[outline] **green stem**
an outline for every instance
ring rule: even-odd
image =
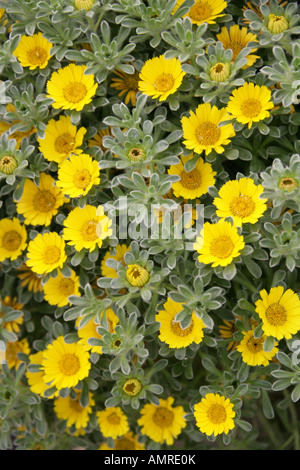
[[[294,443],[294,450],[298,450],[300,449],[299,442],[299,425],[297,415],[295,408],[293,404],[291,404],[289,408],[291,416],[293,433]]]
[[[258,416],[259,420],[269,437],[271,442],[276,450],[277,449],[278,449],[280,445],[280,443],[277,439],[276,435],[275,430],[262,413],[258,413]]]
[[[236,282],[240,284],[249,288],[253,293],[257,293],[257,287],[252,284],[247,278],[244,274],[240,273],[234,278],[234,282]]]

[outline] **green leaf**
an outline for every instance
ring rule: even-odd
[[[275,415],[274,411],[269,395],[266,390],[262,389],[262,400],[263,412],[266,418],[269,419],[273,419]]]
[[[262,270],[259,265],[255,262],[249,257],[243,257],[243,260],[245,265],[254,278],[261,278],[262,274]]]
[[[275,339],[273,337],[269,336],[268,337],[267,336],[263,345],[263,350],[266,352],[271,352],[273,350],[275,342]]]
[[[299,382],[293,390],[291,396],[291,398],[293,402],[297,402],[300,398],[300,384]]]
[[[237,272],[236,267],[234,263],[229,264],[231,265],[225,266],[225,267],[223,271],[223,277],[227,280],[231,280],[235,277],[236,273]]]
[[[252,425],[246,421],[239,419],[235,419],[235,421],[236,425],[240,427],[242,429],[247,432],[250,432],[252,428]]]

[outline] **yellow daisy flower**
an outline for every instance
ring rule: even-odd
[[[186,422],[184,416],[186,413],[182,406],[172,406],[174,402],[174,397],[169,397],[165,400],[161,398],[158,406],[152,403],[148,403],[142,408],[141,413],[142,416],[137,421],[141,429],[141,433],[147,436],[155,442],[162,444],[173,445],[175,439],[179,436],[181,432],[186,426]]]
[[[72,295],[79,296],[81,295],[79,289],[79,278],[76,274],[75,271],[71,270],[71,277],[65,277],[60,270],[55,278],[51,278],[43,285],[44,297],[47,302],[51,305],[58,305],[56,306],[61,307],[72,304],[69,302],[68,297]]]
[[[216,19],[223,16],[226,13],[222,13],[227,6],[227,2],[222,0],[195,0],[194,5],[190,8],[188,12],[184,17],[187,16],[191,19],[192,23],[199,25],[205,22],[209,24],[214,24]],[[177,3],[172,13],[174,14],[182,4],[183,4],[184,0],[177,0]]]
[[[244,337],[239,344],[236,349],[242,354],[242,358],[245,363],[251,366],[258,366],[260,365],[267,366],[272,359],[278,351],[277,347],[278,343],[275,343],[273,348],[271,351],[267,352],[264,351],[263,346],[266,339],[266,335],[262,335],[260,338],[255,338],[253,329],[248,331],[243,332]]]
[[[226,108],[229,114],[239,122],[243,124],[248,124],[249,129],[253,123],[261,121],[270,116],[269,110],[273,108],[274,104],[270,101],[271,97],[271,91],[265,86],[256,85],[252,83],[246,83],[242,86],[234,90],[233,91]]]
[[[225,49],[230,49],[233,51],[232,62],[234,62],[241,51],[247,46],[249,42],[257,42],[257,36],[254,34],[248,31],[246,27],[239,27],[239,25],[233,25],[228,29],[226,26],[222,27],[221,32],[217,34],[217,38],[223,45]],[[251,66],[255,63],[259,56],[252,54],[254,52],[258,49],[251,49],[251,53],[247,56],[248,61],[246,65],[242,67],[243,69]]]
[[[19,43],[17,47],[13,53],[14,57],[15,55],[23,67],[29,67],[29,71],[38,68],[42,69],[46,67],[49,61],[50,57],[50,51],[53,45],[53,44],[43,37],[42,33],[40,31],[39,33],[29,36],[22,35]]]
[[[42,366],[45,374],[44,379],[45,383],[55,387],[59,390],[63,388],[71,388],[76,386],[78,382],[86,378],[89,374],[91,364],[89,360],[89,354],[80,343],[65,343],[63,336],[60,336],[50,344],[49,344],[44,352],[44,358],[42,362]]]
[[[32,180],[26,179],[22,195],[19,201],[16,202],[16,208],[18,213],[23,215],[25,219],[24,222],[25,224],[49,226],[53,217],[58,213],[58,209],[67,201],[60,189],[54,185],[55,181],[51,176],[45,173],[40,173],[39,184],[35,184]]]
[[[9,175],[13,174],[17,167],[18,167],[18,163],[16,159],[13,155],[9,155],[7,154],[2,156],[0,160],[0,176],[3,177],[3,173],[5,175]],[[1,174],[2,172],[2,176]]]
[[[12,220],[7,218],[1,219],[0,222],[0,262],[6,259],[14,260],[18,258],[25,249],[27,245],[27,233],[24,225],[22,225],[18,219],[14,217]]]
[[[127,266],[126,277],[131,286],[138,287],[142,287],[148,282],[150,275],[148,271],[143,267],[137,264],[131,264]]]
[[[126,93],[125,100],[125,104],[131,103],[132,107],[136,105],[136,95],[139,89],[138,87],[139,77],[139,73],[136,69],[133,74],[126,73],[118,69],[113,72],[120,78],[113,77],[110,87],[121,91],[119,92],[118,96],[121,97]]]
[[[222,122],[230,119],[225,108],[218,109],[216,106],[212,106],[208,103],[198,105],[195,114],[192,110],[189,117],[182,117],[181,122],[183,132],[184,144],[187,148],[199,154],[204,151],[207,156],[213,149],[218,153],[224,152],[224,148],[223,145],[228,145],[230,142],[230,138],[234,136],[235,132],[232,124],[228,124],[221,126],[219,126]]]
[[[101,248],[104,239],[112,235],[112,231],[111,226],[112,222],[108,217],[104,215],[104,212],[93,206],[87,204],[84,208],[76,207],[70,212],[64,222],[64,229],[63,236],[65,240],[68,240],[68,244],[74,246],[77,251],[81,251],[84,247],[90,251],[93,251],[97,246]]]
[[[103,258],[101,262],[101,273],[103,277],[112,278],[117,278],[118,276],[116,270],[106,265],[106,261],[109,259],[113,259],[117,261],[122,263],[125,266],[124,256],[126,252],[130,251],[130,247],[129,246],[128,248],[126,244],[118,244],[115,248],[116,252],[115,256],[111,254],[111,250],[107,251]]]
[[[230,223],[229,222],[221,220],[214,224],[206,222],[194,246],[195,250],[199,253],[198,259],[200,263],[209,264],[213,267],[220,266],[228,266],[235,258],[239,256],[245,245],[243,236],[238,233],[237,228]]]
[[[126,416],[120,407],[111,407],[106,409],[102,411],[98,411],[96,414],[100,430],[104,437],[110,437],[114,439],[121,436],[125,435],[129,431],[129,427],[128,420]]]
[[[50,79],[47,83],[48,98],[52,98],[54,101],[51,105],[56,109],[67,109],[81,111],[85,105],[91,102],[98,86],[98,84],[94,82],[94,74],[85,75],[86,66],[79,66],[72,63],[65,67],[53,72]]]
[[[16,276],[23,282],[20,283],[21,287],[26,287],[29,292],[37,293],[38,292],[43,292],[43,288],[42,283],[43,276],[39,276],[38,274],[34,272],[24,263],[23,264],[18,270],[22,272]]]
[[[284,16],[280,15],[270,14],[268,19],[268,23],[267,27],[270,32],[274,34],[279,34],[289,29],[289,23],[287,19]]]
[[[225,63],[219,62],[217,63],[211,67],[209,73],[211,80],[219,82],[221,82],[226,81],[230,74],[230,63]]]
[[[97,328],[101,323],[96,322],[94,318],[88,321],[84,326],[80,327],[80,321],[85,317],[79,316],[76,321],[76,326],[78,335],[80,339],[81,344],[83,344],[86,349],[92,353],[102,354],[102,346],[92,346],[87,342],[91,338],[96,338],[101,340],[102,336],[98,333]],[[108,329],[110,333],[114,333],[116,324],[118,324],[119,320],[112,309],[108,308],[105,313],[107,324],[108,322]],[[104,311],[102,312],[101,317],[102,319]]]
[[[79,154],[83,151],[79,148],[82,144],[86,130],[83,126],[79,129],[74,125],[73,125],[69,116],[60,116],[58,120],[52,119],[47,123],[44,138],[38,138],[39,148],[45,159],[56,162],[60,164],[68,157],[72,154]]]
[[[175,318],[178,313],[183,310],[183,305],[168,298],[164,305],[164,310],[161,310],[155,317],[155,321],[160,322],[159,339],[169,345],[170,348],[184,348],[193,343],[198,344],[202,341],[204,335],[203,330],[206,326],[201,319],[197,317],[195,313],[192,314],[191,322],[187,327],[183,329],[180,324]]]
[[[75,391],[76,397],[72,398],[71,396],[63,397],[59,397],[54,400],[54,410],[56,415],[58,419],[66,421],[66,426],[69,428],[74,425],[76,429],[81,429],[85,428],[88,424],[90,416],[92,412],[92,408],[95,404],[92,394],[89,391],[89,402],[87,406],[83,407],[80,403],[80,391]]]
[[[177,58],[165,59],[163,54],[158,57],[155,57],[146,61],[140,72],[140,80],[138,84],[139,89],[142,93],[152,97],[153,99],[158,98],[160,102],[166,100],[169,95],[175,93],[180,86],[185,75],[185,73],[181,68],[181,63]]]
[[[28,382],[29,387],[32,392],[44,397],[44,392],[52,387],[46,384],[44,380],[44,375],[45,375],[43,370],[36,372],[31,372],[27,370],[25,374]],[[43,351],[37,351],[39,352],[29,355],[29,363],[32,364],[41,365],[44,358]],[[49,399],[54,397],[58,395],[58,391],[55,391],[52,395],[48,397]]]
[[[209,187],[214,185],[216,172],[213,171],[212,166],[208,163],[204,163],[203,159],[199,158],[194,169],[188,172],[184,168],[185,163],[190,160],[193,156],[183,156],[182,154],[180,161],[177,165],[173,165],[169,168],[168,173],[174,175],[180,175],[180,180],[172,184],[172,187],[175,197],[182,197],[186,199],[195,199],[207,193]]]
[[[114,445],[113,447],[109,447],[106,443],[102,444],[98,450],[117,450],[121,451],[128,450],[145,450],[145,444],[143,443],[139,443],[138,438],[140,436],[134,435],[132,431],[130,431],[123,436],[119,438],[114,440]]]
[[[16,297],[5,296],[2,300],[0,297],[0,318],[3,318],[5,315],[5,313],[1,311],[1,307],[5,306],[6,307],[10,307],[14,310],[22,310],[22,309],[24,305],[20,303]],[[24,319],[22,314],[22,316],[16,319],[15,320],[2,322],[1,327],[11,332],[18,333],[20,332],[20,325],[23,324]]]
[[[55,232],[45,232],[47,233],[37,235],[34,239],[29,242],[27,255],[28,259],[26,264],[37,274],[44,274],[52,272],[53,270],[57,268],[61,269],[67,257],[65,251],[65,243],[62,237],[61,237]]]
[[[94,185],[98,185],[100,182],[100,168],[98,162],[89,155],[83,153],[79,155],[72,155],[62,162],[58,170],[58,178],[56,185],[61,188],[63,194],[73,197],[79,197],[87,194]]]
[[[125,394],[133,397],[138,395],[141,391],[143,387],[143,385],[140,381],[139,379],[133,377],[126,380],[125,381],[122,385],[122,388]]]
[[[17,369],[18,367],[23,361],[19,359],[18,354],[21,353],[28,355],[30,352],[29,342],[28,342],[27,338],[26,338],[13,342],[8,342],[6,345],[5,358],[7,362],[7,364],[10,369],[14,368]]]
[[[289,339],[300,330],[300,300],[298,295],[291,289],[284,290],[282,286],[271,288],[269,293],[264,289],[260,291],[260,299],[256,301],[256,311],[258,314],[262,321],[262,329],[267,336],[272,336],[279,340],[283,338]]]
[[[233,405],[228,398],[226,400],[225,397],[218,394],[208,393],[201,401],[194,406],[194,414],[196,421],[196,423],[201,432],[209,436],[213,434],[216,436],[222,433],[228,434],[227,433],[234,428],[235,424],[233,418],[235,417],[235,413],[233,409]]]
[[[263,215],[267,208],[267,199],[261,199],[260,197],[264,189],[261,185],[255,185],[253,179],[245,177],[238,180],[232,180],[225,183],[219,190],[219,197],[213,199],[213,203],[217,209],[216,214],[223,220],[227,217],[232,217],[234,225],[240,226],[244,223],[249,223],[253,224],[257,222],[259,218]]]

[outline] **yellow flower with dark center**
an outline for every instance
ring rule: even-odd
[[[42,366],[44,373],[44,379],[45,383],[55,387],[59,390],[63,388],[71,388],[76,386],[78,382],[88,377],[91,365],[89,358],[89,354],[80,343],[65,343],[63,336],[60,336],[47,346],[46,350],[44,352],[44,358],[42,362]]]
[[[254,34],[248,31],[246,27],[239,27],[239,25],[234,25],[229,27],[229,31],[227,27],[222,27],[221,32],[217,34],[217,38],[223,45],[225,49],[230,49],[233,51],[232,62],[234,62],[241,51],[247,46],[249,42],[257,42],[257,36]],[[248,61],[246,65],[242,67],[243,69],[252,66],[259,58],[259,56],[252,54],[258,49],[251,49],[251,53],[247,57]]]
[[[89,393],[89,401],[87,406],[83,407],[80,403],[80,396],[81,392],[76,390],[75,392],[76,396],[75,398],[71,397],[70,395],[66,397],[59,397],[54,400],[54,410],[56,415],[58,419],[66,421],[66,426],[69,428],[74,425],[77,430],[85,428],[88,424],[90,416],[92,412],[92,408],[95,404],[95,401],[91,393]]]
[[[191,19],[192,23],[199,25],[205,22],[209,24],[214,24],[216,19],[223,16],[226,13],[222,13],[227,6],[227,2],[222,0],[195,0],[194,5],[190,8],[188,12],[185,16],[187,16]],[[174,14],[179,7],[183,4],[184,0],[177,0],[177,3],[173,11]]]
[[[184,348],[193,343],[197,344],[201,343],[204,335],[203,330],[205,326],[202,319],[198,318],[196,314],[192,313],[190,324],[186,328],[182,328],[180,322],[175,318],[179,312],[183,310],[183,305],[168,298],[163,306],[165,310],[161,310],[155,317],[155,321],[160,322],[159,339],[167,344],[171,348]]]
[[[29,343],[26,337],[22,339],[14,342],[8,342],[6,345],[5,358],[7,362],[7,364],[10,369],[14,368],[17,369],[19,365],[23,362],[18,356],[19,353],[22,353],[26,355],[30,354],[30,350]]]
[[[126,277],[128,281],[132,286],[137,287],[142,287],[148,282],[150,275],[148,271],[143,267],[137,264],[132,264],[127,266]]]
[[[1,306],[10,307],[14,310],[22,310],[22,309],[24,305],[19,302],[17,297],[15,297],[5,296],[2,300],[0,297],[0,318],[4,318],[5,314],[2,310],[1,312]],[[18,333],[19,333],[20,329],[20,325],[23,324],[24,319],[22,314],[22,316],[14,320],[3,322],[2,321],[1,327],[11,332]]]
[[[128,157],[130,161],[136,162],[145,158],[145,151],[142,149],[144,148],[136,147],[132,147],[128,153]]]
[[[102,411],[98,411],[96,414],[98,421],[99,427],[101,432],[104,437],[110,437],[115,439],[126,434],[129,430],[129,426],[127,417],[124,413],[120,407],[111,407],[106,409]]]
[[[199,158],[194,169],[188,172],[185,170],[184,165],[194,156],[183,156],[182,154],[180,161],[177,165],[172,165],[168,171],[169,174],[174,175],[180,175],[180,180],[172,184],[172,187],[175,197],[182,197],[186,199],[195,199],[207,193],[209,187],[214,185],[216,172],[213,171],[212,166],[208,163],[204,163],[203,159]]]
[[[153,99],[158,98],[160,102],[166,100],[168,96],[176,92],[180,86],[185,75],[185,73],[181,68],[181,63],[177,58],[165,59],[164,55],[160,55],[159,57],[155,57],[146,61],[140,72],[140,80],[138,83],[138,88],[142,93],[152,97]]]
[[[227,399],[222,395],[211,393],[209,393],[204,396],[199,403],[195,404],[194,409],[194,415],[196,420],[196,424],[201,432],[209,436],[213,435],[216,436],[222,433],[226,434],[236,426],[233,419],[235,416],[235,412],[233,409],[233,405],[227,397]]]
[[[0,220],[0,262],[6,259],[14,260],[18,258],[25,249],[27,245],[27,233],[24,225],[21,224],[18,218],[14,217],[13,219],[5,218]]]
[[[34,239],[29,242],[27,255],[28,259],[26,263],[36,274],[44,274],[49,273],[58,268],[61,269],[67,257],[65,251],[65,243],[62,237],[55,232],[45,232],[47,233],[37,235]]]
[[[242,333],[244,336],[239,345],[237,346],[237,350],[242,354],[242,358],[245,363],[251,366],[258,366],[260,365],[267,366],[272,359],[278,351],[277,347],[278,343],[276,342],[272,350],[267,352],[264,351],[263,347],[266,339],[266,335],[262,335],[260,338],[255,338],[253,329]]]
[[[129,378],[131,379],[127,379],[122,386],[123,391],[128,395],[131,396],[137,396],[142,389],[142,385],[140,381],[138,379],[134,378]]]
[[[15,55],[23,67],[27,67],[31,70],[38,68],[42,69],[46,67],[49,61],[50,57],[50,51],[53,45],[51,42],[44,38],[41,32],[37,33],[32,36],[28,36],[22,35],[19,44],[13,53],[14,57]]]
[[[173,445],[175,439],[179,436],[181,432],[186,426],[186,422],[184,416],[186,414],[182,406],[172,406],[174,402],[174,397],[169,397],[165,400],[161,398],[158,406],[152,403],[145,404],[141,411],[142,416],[138,419],[138,423],[141,428],[141,433],[147,436],[155,442],[162,444]]]
[[[270,14],[268,20],[268,26],[267,24],[268,29],[271,33],[278,34],[283,32],[289,29],[289,24],[286,18],[283,16],[278,15]]]
[[[220,125],[223,121],[230,119],[225,108],[219,109],[215,106],[211,106],[209,103],[205,103],[198,106],[195,112],[190,111],[190,117],[182,117],[181,122],[183,132],[184,144],[187,148],[199,154],[204,151],[207,156],[213,149],[218,153],[224,152],[224,145],[228,145],[230,142],[230,138],[234,136],[235,132],[232,124]]]
[[[62,162],[58,170],[58,179],[56,184],[64,194],[70,197],[79,197],[88,193],[92,187],[100,183],[100,168],[98,162],[89,155],[83,153],[79,155],[72,155]]]
[[[294,189],[299,187],[299,183],[298,182],[295,178],[291,177],[285,177],[281,179],[279,183],[279,188],[282,190],[289,192],[294,190]]]
[[[76,326],[78,335],[80,339],[80,343],[89,351],[92,353],[102,354],[102,346],[92,346],[87,342],[91,338],[96,338],[101,340],[102,336],[98,333],[97,329],[99,326],[103,326],[102,322],[99,323],[95,321],[95,318],[91,318],[84,326],[80,326],[80,321],[85,317],[79,316],[76,321]],[[115,327],[118,323],[119,319],[111,308],[108,308],[105,312],[106,321],[108,326],[108,330],[110,333],[114,333]],[[101,314],[101,320],[104,314],[103,311]]]
[[[117,278],[118,276],[117,271],[113,268],[110,267],[106,265],[106,261],[109,259],[113,259],[117,261],[122,263],[125,266],[124,256],[126,252],[130,251],[130,247],[129,246],[128,248],[126,244],[118,244],[115,248],[116,252],[115,256],[111,254],[111,250],[107,251],[103,258],[101,262],[101,272],[102,276],[110,278]]]
[[[13,174],[15,170],[18,166],[18,163],[15,157],[11,155],[4,155],[0,160],[0,172],[6,175],[8,175]]]
[[[41,225],[46,226],[50,225],[52,218],[57,214],[59,209],[64,203],[68,201],[64,196],[60,189],[54,185],[55,181],[51,176],[45,173],[40,173],[40,180],[38,185],[29,179],[26,179],[22,195],[20,199],[16,204],[17,212],[25,217],[24,224]]]
[[[44,375],[45,375],[43,370],[36,372],[31,372],[27,370],[25,374],[28,382],[29,387],[32,392],[44,397],[44,392],[52,387],[46,384],[44,380]],[[30,355],[29,358],[29,364],[41,365],[44,358],[43,351],[38,352]],[[49,399],[54,397],[58,395],[58,391],[55,391],[49,398]]]
[[[53,72],[50,79],[47,83],[48,98],[52,98],[54,101],[52,104],[53,108],[58,109],[67,109],[81,111],[85,105],[91,102],[93,97],[97,90],[98,84],[94,82],[94,74],[85,75],[86,66],[79,66],[72,63],[65,67]]]
[[[76,274],[75,271],[71,270],[71,277],[64,276],[60,270],[55,278],[51,278],[43,285],[44,297],[47,302],[51,305],[58,305],[56,306],[61,307],[72,304],[69,302],[68,297],[72,295],[80,296],[79,283],[79,278]]]
[[[213,202],[217,209],[216,214],[223,220],[227,217],[232,217],[233,221],[236,226],[240,226],[244,223],[248,223],[255,224],[262,216],[267,208],[266,204],[267,200],[260,197],[264,190],[263,185],[255,185],[253,179],[245,177],[238,180],[232,180],[225,183],[219,190],[219,197],[215,198]]]
[[[227,105],[227,110],[229,114],[239,122],[243,124],[248,124],[248,129],[255,123],[264,120],[270,116],[269,110],[273,108],[274,104],[270,101],[271,97],[271,91],[265,86],[256,85],[252,83],[246,83],[237,89],[233,90],[232,94]]]
[[[213,267],[220,266],[228,266],[235,258],[239,256],[245,244],[243,235],[239,235],[237,228],[230,223],[229,222],[221,220],[213,224],[206,222],[194,246],[195,250],[199,253],[198,259],[200,263],[209,264]]]
[[[29,292],[43,292],[43,288],[42,283],[43,276],[40,276],[36,273],[31,270],[27,265],[23,263],[21,267],[20,266],[19,271],[22,271],[17,276],[21,281],[20,285],[22,286],[20,287],[26,287]]]
[[[210,68],[210,76],[211,80],[219,82],[223,82],[224,81],[229,77],[230,73],[230,64],[228,63],[223,63],[219,62]]]
[[[267,336],[272,336],[279,340],[283,338],[289,339],[300,330],[300,300],[298,295],[291,289],[284,290],[284,286],[272,287],[269,293],[264,289],[260,291],[260,299],[255,302],[256,310],[262,321],[262,329]]]
[[[65,240],[68,240],[68,244],[75,247],[76,251],[81,251],[84,247],[90,251],[93,251],[97,246],[101,248],[104,239],[112,235],[112,231],[111,227],[112,221],[104,213],[97,210],[100,209],[88,204],[84,208],[76,207],[70,212],[64,222],[64,229],[63,236]]]
[[[138,87],[139,77],[139,73],[136,69],[133,74],[126,73],[121,70],[117,69],[113,72],[118,78],[113,77],[110,86],[115,89],[120,90],[118,96],[121,97],[126,93],[125,100],[125,104],[131,103],[132,107],[136,105],[136,95],[139,89]]]
[[[44,138],[38,138],[39,148],[46,160],[56,162],[60,164],[68,157],[72,154],[79,154],[83,151],[79,148],[82,144],[86,130],[83,126],[79,129],[74,125],[73,125],[69,116],[60,116],[58,120],[50,119],[46,126]]]

